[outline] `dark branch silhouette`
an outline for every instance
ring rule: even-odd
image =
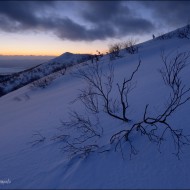
[[[100,63],[95,63],[89,66],[90,67],[86,70],[79,69],[77,76],[82,79],[86,82],[88,86],[84,89],[80,91],[82,93],[78,96],[77,100],[81,100],[82,102],[88,110],[94,113],[98,113],[100,110],[102,106],[103,108],[104,113],[105,112],[112,117],[123,121],[127,122],[130,120],[129,119],[126,115],[126,111],[129,105],[128,100],[128,95],[132,89],[132,85],[131,83],[140,66],[141,62],[141,60],[139,60],[139,62],[136,68],[132,73],[128,80],[125,77],[121,85],[117,83],[117,91],[119,94],[119,99],[114,99],[110,96],[113,90],[114,70],[113,65],[109,64],[109,70],[107,74],[104,74],[100,65]],[[117,114],[115,110],[121,109],[122,114]],[[102,105],[99,105],[101,101]]]
[[[157,116],[152,116],[148,113],[148,109],[149,105],[147,104],[144,111],[143,118],[140,122],[135,123],[130,129],[126,130],[122,130],[112,136],[110,140],[111,144],[115,143],[115,150],[118,150],[118,146],[124,142],[128,142],[131,150],[131,154],[137,154],[136,150],[132,143],[131,136],[134,131],[140,132],[140,134],[146,136],[152,142],[158,143],[159,149],[162,142],[166,136],[166,134],[168,131],[171,137],[172,137],[174,146],[176,150],[174,154],[179,158],[181,152],[184,145],[190,145],[190,136],[184,134],[182,129],[176,129],[169,123],[168,118],[184,104],[190,100],[190,88],[186,88],[186,87],[181,78],[181,72],[185,67],[188,60],[190,56],[190,52],[186,52],[178,53],[173,57],[171,59],[171,54],[166,56],[164,52],[162,52],[161,55],[164,66],[160,71],[164,82],[171,90],[168,103],[164,109],[161,114],[157,114]]]

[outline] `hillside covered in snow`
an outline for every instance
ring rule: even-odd
[[[190,125],[190,85],[189,81],[190,65],[190,48],[189,33],[185,36],[183,31],[187,30],[189,26],[138,45],[138,51],[131,55],[125,48],[114,57],[108,54],[93,62],[87,59],[76,65],[79,56],[74,61],[69,53],[64,54],[73,66],[67,68],[63,74],[49,72],[54,70],[54,64],[63,58],[59,57],[49,62],[43,71],[49,76],[43,75],[43,83],[53,77],[50,83],[43,86],[29,84],[5,95],[0,98],[0,155],[0,187],[11,189],[59,188],[76,189],[116,189],[139,188],[162,189],[190,188],[190,177],[189,173],[190,163],[190,148],[189,143]],[[29,73],[25,72],[26,76],[31,77]],[[33,69],[38,70],[42,65]]]
[[[73,54],[67,52],[57,57],[39,65],[20,72],[8,75],[4,75],[0,76],[0,96],[4,95],[12,91],[22,87],[45,76],[61,70],[65,70],[66,68],[71,66],[85,61],[89,59],[90,54]]]

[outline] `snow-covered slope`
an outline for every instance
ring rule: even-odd
[[[86,86],[81,79],[77,78],[72,74],[77,71],[77,67],[70,67],[66,74],[56,79],[46,89],[37,89],[26,86],[10,93],[0,98],[0,150],[1,154],[0,159],[0,188],[73,188],[77,189],[92,188],[110,188],[114,189],[119,188],[169,188],[173,189],[180,188],[190,188],[190,177],[189,173],[190,163],[190,146],[184,147],[179,161],[172,153],[175,151],[170,138],[166,138],[166,141],[162,144],[160,153],[157,146],[146,138],[142,136],[134,135],[132,139],[137,150],[138,154],[130,158],[130,147],[127,143],[124,150],[125,159],[123,159],[120,151],[115,152],[109,141],[110,137],[121,128],[129,129],[134,122],[139,121],[143,116],[145,105],[149,104],[149,110],[150,114],[158,113],[164,108],[169,96],[168,91],[164,84],[161,76],[158,70],[164,66],[160,56],[161,49],[165,49],[166,54],[170,52],[174,54],[177,52],[189,51],[190,47],[189,39],[173,38],[165,40],[152,40],[141,44],[139,50],[138,54],[131,55],[122,51],[123,57],[110,61],[108,54],[101,58],[99,63],[102,67],[104,72],[108,70],[110,63],[114,65],[114,88],[117,89],[116,84],[122,82],[124,77],[128,78],[137,66],[139,58],[139,56],[142,62],[140,67],[134,78],[135,89],[130,93],[128,115],[132,121],[127,124],[117,120],[109,116],[103,112],[99,113],[100,126],[104,129],[102,136],[98,139],[97,143],[111,149],[102,153],[96,151],[85,158],[75,157],[70,158],[66,152],[62,151],[64,144],[61,142],[56,142],[51,140],[53,136],[61,133],[57,129],[62,125],[60,121],[69,121],[69,111],[74,110],[82,114],[87,115],[82,104],[78,103],[71,103],[77,96],[79,90]],[[184,134],[190,134],[190,119],[189,115],[190,111],[190,102],[187,102],[169,118],[172,128],[183,129]],[[185,84],[189,87],[190,59],[188,61],[182,77]],[[35,143],[36,138],[35,134],[39,132],[44,137],[43,141],[35,146],[31,146],[31,142]],[[80,67],[87,70],[91,63],[90,60]],[[66,130],[64,134],[68,134]]]
[[[1,96],[19,88],[23,87],[23,86],[50,74],[66,68],[71,66],[75,64],[83,62],[89,59],[89,55],[87,54],[74,54],[66,52],[58,57],[39,65],[21,72],[15,73],[11,75],[4,76],[0,76],[0,96]]]

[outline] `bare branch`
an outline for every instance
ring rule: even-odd
[[[129,54],[133,54],[138,53],[138,49],[139,49],[138,45],[136,45],[137,40],[132,38],[131,39],[127,39],[129,40],[125,42],[124,43],[123,45],[125,49]]]
[[[77,76],[83,79],[88,85],[88,87],[80,91],[82,93],[78,96],[77,100],[80,100],[90,112],[95,113],[99,113],[101,107],[103,106],[103,111],[105,112],[112,117],[121,120],[125,122],[128,122],[129,120],[126,115],[126,111],[129,106],[128,100],[128,96],[131,91],[133,87],[132,85],[132,81],[140,66],[141,62],[140,58],[139,61],[138,65],[129,78],[130,79],[124,79],[122,85],[117,84],[118,91],[120,99],[112,99],[111,94],[113,90],[114,72],[114,68],[112,64],[109,65],[109,68],[108,73],[103,74],[103,72],[101,67],[98,62],[93,64],[86,70],[79,70]],[[116,110],[121,110],[121,115],[116,113]],[[102,104],[103,102],[103,105],[99,105]]]
[[[172,137],[175,150],[175,154],[179,160],[179,156],[182,151],[182,147],[185,145],[190,145],[190,136],[184,134],[182,129],[174,129],[168,121],[168,117],[178,110],[180,106],[181,106],[190,100],[190,88],[186,88],[186,87],[183,83],[181,76],[180,76],[182,71],[185,67],[188,60],[190,56],[190,52],[186,52],[178,53],[173,57],[171,57],[171,54],[167,55],[162,51],[161,53],[161,57],[165,67],[160,70],[163,80],[166,86],[168,86],[171,90],[169,102],[161,114],[159,114],[156,116],[149,116],[148,109],[149,105],[147,104],[145,108],[142,121],[136,123],[128,130],[122,130],[112,136],[110,140],[111,145],[115,141],[115,149],[116,151],[119,144],[120,146],[123,141],[128,143],[130,145],[131,153],[135,155],[137,153],[136,150],[132,144],[131,136],[133,131],[137,131],[142,135],[146,137],[152,142],[157,143],[160,150],[162,142],[168,133]],[[123,152],[122,153],[123,156]]]
[[[32,147],[37,145],[45,141],[46,140],[46,136],[45,138],[39,131],[34,131],[34,133],[32,135],[32,139],[35,139],[30,142],[28,142],[29,145],[30,143]]]

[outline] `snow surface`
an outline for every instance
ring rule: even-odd
[[[4,184],[0,183],[0,188],[26,188],[72,188],[79,189],[92,188],[96,189],[109,188],[151,188],[170,188],[175,189],[190,188],[190,177],[189,173],[190,163],[190,147],[186,146],[180,160],[179,160],[172,154],[173,150],[169,142],[166,141],[159,152],[156,145],[151,143],[146,139],[142,137],[134,138],[135,145],[139,152],[138,154],[130,159],[129,153],[129,149],[126,149],[126,156],[123,160],[120,152],[111,151],[102,153],[95,152],[84,158],[77,157],[69,158],[67,154],[61,151],[62,143],[57,143],[47,140],[57,133],[57,129],[61,124],[61,120],[67,121],[69,111],[73,109],[82,113],[84,108],[79,104],[70,104],[79,94],[79,90],[86,85],[72,74],[77,69],[73,66],[64,75],[57,78],[46,89],[31,88],[31,84],[10,93],[0,98],[0,154],[0,180],[10,180],[11,184]],[[140,55],[142,63],[134,79],[136,82],[136,87],[131,93],[129,98],[130,106],[128,114],[133,121],[139,121],[142,117],[143,112],[146,104],[150,104],[150,110],[152,113],[161,111],[168,97],[168,92],[158,71],[163,65],[160,56],[160,50],[164,48],[167,52],[176,51],[188,51],[190,48],[190,41],[186,39],[173,38],[166,40],[152,40],[141,44],[138,54],[130,55],[123,52],[124,57],[112,61],[115,69],[115,84],[122,81],[123,77],[127,77],[135,69]],[[189,115],[190,111],[190,101],[177,111],[170,119],[170,123],[176,128],[182,128],[186,134],[190,134],[190,119]],[[112,134],[124,125],[124,124],[102,113],[100,115],[101,125],[104,129],[104,133],[100,142],[109,147],[109,139]],[[32,135],[37,130],[47,138],[44,142],[38,145],[31,147]],[[183,74],[183,79],[189,86],[190,61]],[[104,56],[100,61],[105,72],[110,61],[108,56]],[[88,62],[81,67],[88,68]]]

